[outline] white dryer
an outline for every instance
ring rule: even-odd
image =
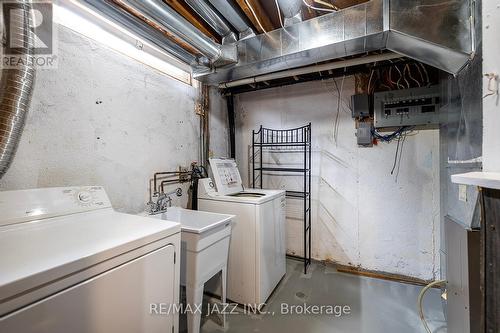
[[[168,309],[169,305],[177,304],[179,296],[179,264],[175,254],[180,252],[180,225],[174,222],[158,221],[143,217],[114,212],[103,187],[72,187],[0,192],[0,333],[61,333],[65,332],[82,333],[178,332],[178,316],[175,312],[159,313],[158,308]]]
[[[285,215],[285,191],[281,190],[244,189],[236,163],[231,159],[209,159],[214,178],[214,182],[209,178],[200,180],[198,191],[198,210],[235,215],[232,232],[229,251],[227,293],[229,299],[234,302],[255,307],[265,303],[286,272]]]

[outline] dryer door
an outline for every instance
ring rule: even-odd
[[[175,304],[175,286],[174,245],[167,245],[120,266],[103,273],[65,290],[17,311],[0,319],[0,333],[64,333],[68,332],[77,333],[135,333],[140,332],[157,333],[174,332],[175,319],[176,313],[167,313],[170,305]],[[160,303],[162,308],[160,314]]]

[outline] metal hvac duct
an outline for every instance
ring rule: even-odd
[[[211,5],[204,0],[184,0],[196,13],[222,37],[223,44],[232,43],[237,41],[237,37],[223,18],[213,9]]]
[[[302,10],[303,0],[277,0],[279,5],[280,10],[283,16],[283,23],[285,27],[289,26],[293,24],[298,23],[302,21],[302,15],[301,8]]]
[[[174,10],[160,0],[114,0],[112,1],[128,10],[139,13],[147,19],[163,27],[170,32],[197,50],[209,59],[213,65],[218,66],[236,62],[237,56],[235,45],[221,45],[208,38]]]
[[[26,116],[30,106],[35,77],[35,68],[29,61],[25,61],[24,63],[13,69],[3,69],[0,84],[0,178],[5,174],[13,159],[24,127]],[[17,56],[28,57],[33,56],[34,34],[30,28],[32,21],[30,0],[19,0],[14,1],[19,6],[19,10],[3,13],[10,16],[8,21],[4,16],[4,22],[9,22],[10,34],[10,45],[16,45],[15,54]]]
[[[134,16],[122,8],[114,5],[108,1],[98,0],[83,0],[84,3],[109,19],[121,26],[131,31],[135,32],[138,36],[143,38],[175,58],[193,67],[197,67],[200,66],[200,60],[194,55],[190,53],[183,48],[168,39],[159,31],[153,28],[143,21]]]
[[[236,9],[234,8],[232,3],[228,0],[208,0],[224,17],[239,33],[241,39],[256,35],[253,30],[247,23]]]

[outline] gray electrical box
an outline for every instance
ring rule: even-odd
[[[372,128],[372,124],[369,122],[360,122],[356,132],[357,140],[357,144],[360,146],[368,147],[372,147],[373,145]]]
[[[374,93],[374,126],[377,128],[382,128],[408,126],[428,126],[434,128],[439,124],[439,114],[440,90],[439,86],[433,86],[429,87],[415,88]]]
[[[352,118],[360,118],[369,117],[370,115],[370,108],[369,95],[365,94],[359,94],[357,95],[352,95],[351,97],[352,113]]]

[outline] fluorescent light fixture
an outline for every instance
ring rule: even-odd
[[[62,2],[54,3],[54,19],[55,23],[59,24],[96,41],[114,50],[138,61],[174,78],[188,84],[192,83],[190,71],[190,67],[161,50],[140,38],[129,31],[82,5],[71,0],[66,0]]]

